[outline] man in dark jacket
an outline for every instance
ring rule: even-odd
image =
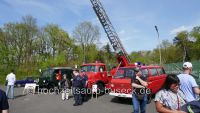
[[[9,106],[8,102],[7,97],[4,91],[0,90],[0,113],[9,113],[8,108],[9,110]]]
[[[81,70],[83,81],[83,85],[84,87],[83,88],[84,94],[82,95],[83,99],[83,101],[87,101],[89,99],[87,98],[88,94],[87,95],[88,91],[87,87],[88,81],[88,77],[85,70]]]
[[[81,90],[83,87],[83,78],[80,76],[78,68],[77,70],[76,68],[73,72],[74,75],[72,83],[73,89],[74,100],[75,100],[74,106],[77,106],[82,104],[82,96],[81,92],[82,94]]]

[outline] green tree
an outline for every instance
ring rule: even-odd
[[[82,22],[77,26],[76,26],[73,32],[73,36],[78,44],[82,47],[82,53],[84,57],[83,60],[83,62],[88,62],[89,58],[88,60],[87,58],[91,57],[88,51],[90,50],[90,47],[94,47],[92,45],[97,43],[99,40],[100,34],[99,27],[95,25],[94,26],[91,22],[85,21],[86,22]]]
[[[181,49],[179,50],[182,50],[183,56],[183,62],[186,61],[190,61],[190,59],[191,59],[189,54],[190,44],[189,44],[190,42],[189,37],[189,33],[187,31],[183,31],[177,34],[177,35],[173,40],[174,44]]]
[[[192,38],[194,43],[192,43],[192,51],[194,51],[190,53],[192,53],[192,56],[193,60],[199,60],[200,58],[200,26],[196,26],[198,27],[194,27],[190,33],[190,35]]]

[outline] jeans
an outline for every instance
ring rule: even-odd
[[[69,99],[69,95],[70,91],[69,89],[64,89],[62,92],[62,100],[68,99],[67,100]]]
[[[11,89],[11,99],[14,99],[14,85],[7,85],[7,87],[6,94],[9,99],[9,93]]]
[[[141,112],[142,113],[146,113],[146,108],[147,101],[147,97],[146,93],[143,100],[139,100],[135,94],[132,94],[132,100],[134,112],[132,113],[140,113]],[[139,111],[140,108],[140,112]]]

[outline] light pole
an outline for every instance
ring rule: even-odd
[[[158,36],[159,48],[160,60],[160,66],[162,64],[162,60],[161,49],[161,45],[159,37],[159,33],[158,28],[156,25],[155,28]]]

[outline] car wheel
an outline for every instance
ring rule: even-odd
[[[21,87],[21,84],[17,84],[17,87]]]
[[[97,83],[98,94],[103,95],[105,92],[105,87],[103,83]]]

